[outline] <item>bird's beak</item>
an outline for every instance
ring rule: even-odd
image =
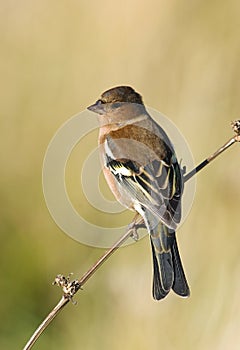
[[[97,100],[94,104],[89,106],[88,108],[87,106],[87,109],[98,114],[103,114],[104,112],[104,105],[101,100]]]

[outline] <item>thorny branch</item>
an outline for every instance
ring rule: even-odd
[[[23,350],[27,350],[31,349],[34,344],[43,332],[52,321],[59,313],[65,305],[72,301],[74,296],[82,287],[94,274],[109,257],[126,241],[131,237],[136,240],[138,236],[137,231],[140,227],[144,227],[142,218],[137,214],[132,222],[128,227],[127,231],[111,248],[107,250],[89,270],[79,279],[71,281],[70,279],[70,275],[66,277],[62,275],[57,275],[53,284],[56,284],[62,288],[63,293],[62,297],[58,303],[48,315],[36,330],[28,342],[25,346]],[[215,152],[198,165],[198,166],[184,176],[184,182],[186,182],[217,157],[231,146],[237,142],[240,142],[240,120],[237,120],[233,122],[232,121],[231,125],[235,135],[221,147]]]

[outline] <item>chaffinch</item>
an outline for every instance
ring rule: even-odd
[[[130,87],[126,86],[120,86],[105,91],[96,103],[87,108],[91,111],[97,113],[100,124],[99,139],[100,155],[106,180],[117,200],[123,205],[141,215],[145,226],[150,236],[153,261],[153,298],[159,300],[165,297],[172,287],[174,292],[183,297],[189,296],[190,292],[179,255],[175,234],[175,230],[181,219],[181,198],[183,190],[183,182],[182,171],[176,157],[173,146],[164,130],[153,120],[146,110],[141,96]]]

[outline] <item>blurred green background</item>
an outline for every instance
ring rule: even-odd
[[[201,161],[231,136],[230,121],[239,118],[240,102],[240,29],[239,24],[240,4],[237,0],[223,1],[114,1],[106,0],[100,1],[19,1],[9,0],[0,3],[0,27],[1,49],[0,62],[1,84],[1,174],[0,178],[1,204],[1,261],[0,349],[20,349],[40,322],[60,298],[60,290],[50,285],[57,273],[81,275],[97,258],[103,250],[82,245],[69,238],[55,224],[46,207],[42,191],[41,175],[43,159],[47,146],[57,129],[71,116],[83,110],[105,90],[119,84],[131,85],[143,95],[145,103],[167,115],[179,128],[185,136],[197,162]],[[76,297],[78,306],[69,305],[45,332],[36,345],[35,349],[191,349],[238,349],[240,342],[240,318],[239,199],[240,193],[239,178],[240,148],[236,145],[198,175],[197,191],[194,204],[188,219],[178,232],[179,247],[192,293],[190,299],[182,299],[171,293],[168,298],[158,303],[153,301],[151,295],[151,259],[148,238],[117,252]],[[78,157],[71,163],[72,179],[69,191],[73,191],[76,180],[75,171],[79,171]],[[80,191],[78,202],[84,206]],[[102,224],[108,223],[107,215]],[[96,145],[96,133],[92,141]]]

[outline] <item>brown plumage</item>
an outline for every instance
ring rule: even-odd
[[[164,130],[150,117],[145,108],[141,96],[128,86],[120,86],[108,90],[102,94],[99,100],[88,109],[98,114],[100,124],[99,141],[101,159],[106,180],[118,201],[126,207],[142,216],[146,228],[150,235],[153,258],[153,297],[158,300],[164,298],[169,292],[171,288],[178,294],[182,296],[189,296],[189,288],[184,273],[179,254],[175,234],[175,230],[181,219],[181,199],[183,188],[182,173],[175,154],[173,146]]]

